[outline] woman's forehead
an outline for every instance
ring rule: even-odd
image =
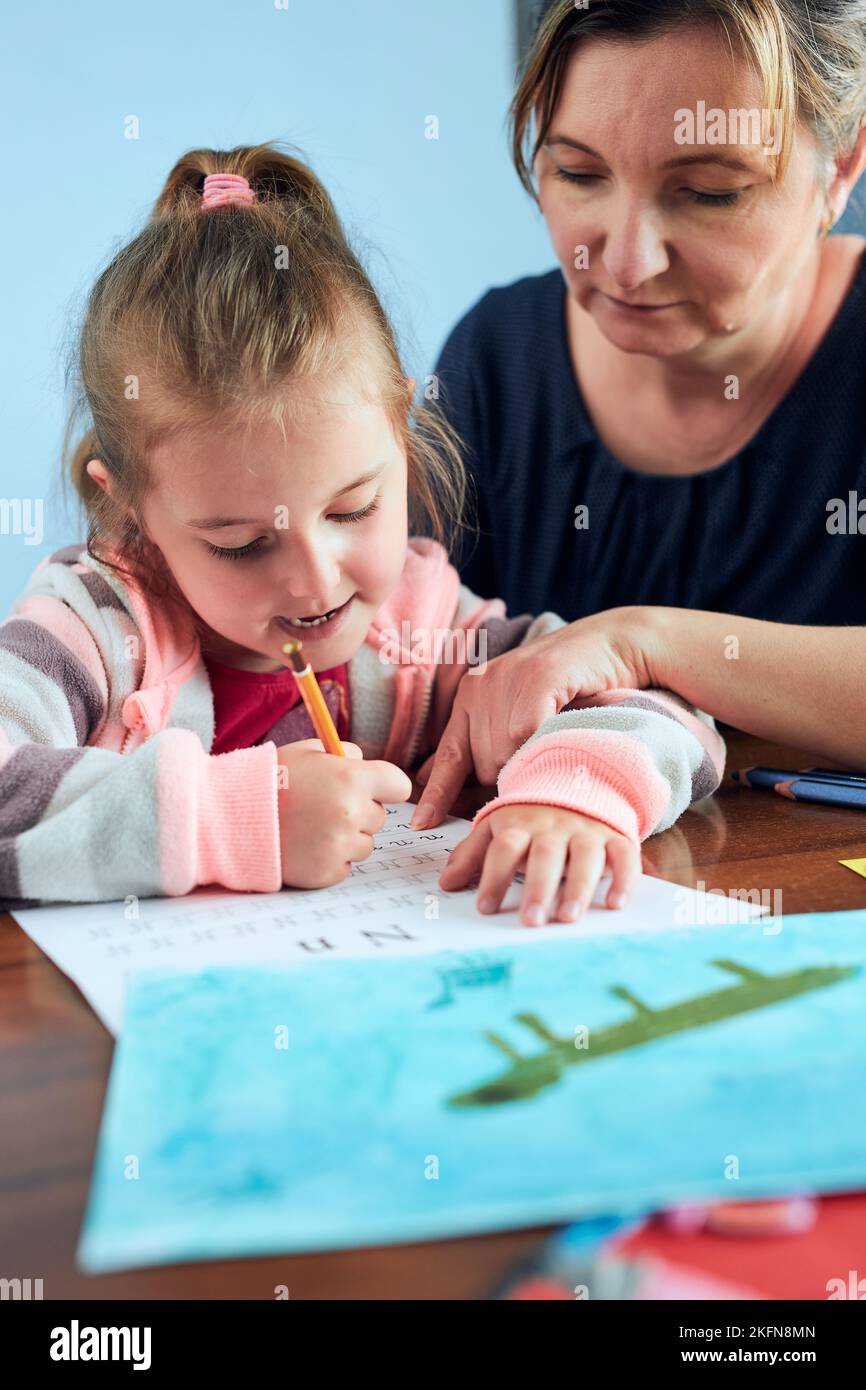
[[[555,119],[577,116],[601,126],[623,121],[642,125],[646,136],[673,131],[675,110],[702,100],[709,106],[727,107],[760,106],[764,93],[764,80],[746,54],[713,25],[690,25],[644,40],[591,38],[577,44],[567,65]]]

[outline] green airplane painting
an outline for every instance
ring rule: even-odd
[[[556,1036],[534,1012],[520,1012],[513,1017],[546,1044],[544,1052],[523,1055],[498,1034],[486,1029],[483,1035],[511,1064],[494,1078],[474,1088],[451,1095],[445,1102],[451,1108],[482,1107],[528,1099],[560,1081],[566,1068],[586,1063],[690,1029],[707,1026],[734,1016],[781,1002],[812,990],[821,989],[860,973],[860,966],[814,966],[770,976],[728,959],[716,959],[709,963],[738,977],[738,984],[687,999],[666,1008],[652,1009],[622,985],[611,986],[609,993],[631,1005],[635,1012],[629,1020],[592,1032],[589,1048],[578,1048],[574,1036]]]

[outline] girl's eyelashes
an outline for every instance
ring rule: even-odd
[[[373,514],[378,509],[379,503],[379,496],[377,495],[370,504],[364,508],[349,513],[341,514],[332,514],[331,519],[341,524],[355,522]]]
[[[206,542],[208,552],[215,557],[236,560],[251,556],[260,550],[265,543],[265,538],[260,538],[240,548],[224,548]],[[357,522],[371,515],[378,509],[379,503],[378,495],[368,506],[350,513],[340,514],[331,514],[331,519],[341,524]]]
[[[736,204],[745,189],[716,193],[707,193],[692,189],[684,190],[692,202],[706,206],[731,206]],[[581,186],[585,186],[597,180],[599,175],[574,172],[558,168],[556,172],[556,177],[566,182]]]
[[[264,539],[260,538],[242,547],[233,549],[216,546],[206,541],[206,545],[209,553],[220,558],[233,559],[239,559],[251,555],[259,550],[264,543]]]

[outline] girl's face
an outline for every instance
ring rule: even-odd
[[[286,424],[286,440],[275,423],[245,433],[214,430],[206,441],[168,441],[151,456],[153,486],[143,512],[145,531],[162,553],[181,592],[209,630],[203,644],[216,658],[241,669],[264,672],[286,667],[281,647],[294,636],[303,640],[305,653],[315,671],[345,663],[361,646],[374,615],[398,583],[407,550],[407,461],[381,405],[365,402],[343,382],[328,390],[323,399],[307,403],[295,422]],[[325,624],[295,628],[290,621],[328,614],[337,610]]]
[[[726,336],[756,322],[791,285],[812,254],[820,215],[817,146],[809,133],[799,127],[785,178],[777,188],[772,185],[773,152],[761,147],[762,81],[744,59],[734,57],[725,38],[710,26],[697,26],[641,43],[589,41],[572,56],[547,138],[534,164],[541,206],[571,294],[610,342],[623,351],[668,357],[695,351],[715,337]],[[782,135],[769,112],[763,119],[763,136],[776,143]],[[711,125],[711,110],[737,113],[737,119]],[[682,113],[694,113],[692,128]]]

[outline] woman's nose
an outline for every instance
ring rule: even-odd
[[[665,244],[663,224],[660,214],[651,207],[633,205],[623,211],[621,218],[608,229],[602,258],[605,269],[617,287],[627,292],[633,292],[648,280],[665,272],[669,267],[670,261]]]

